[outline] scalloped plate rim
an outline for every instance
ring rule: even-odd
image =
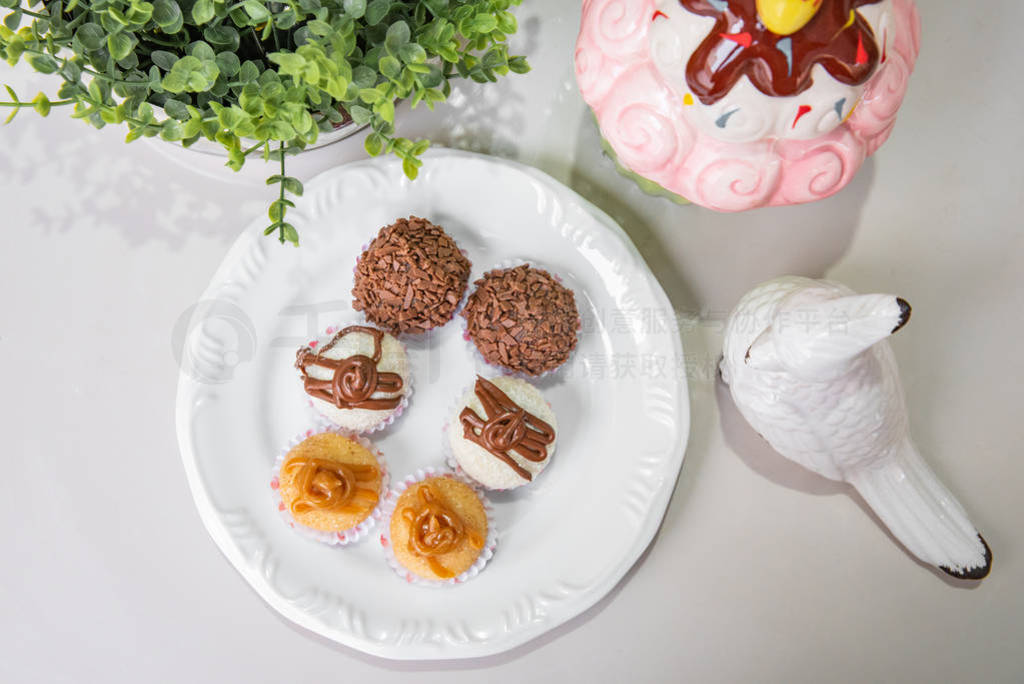
[[[191,441],[192,412],[189,407],[197,384],[184,373],[180,373],[176,396],[176,432],[181,456],[192,498],[205,528],[223,555],[263,601],[288,620],[313,633],[345,646],[383,659],[435,661],[480,658],[500,654],[524,645],[586,612],[614,589],[624,578],[652,543],[661,525],[673,494],[684,459],[691,425],[689,390],[686,376],[676,374],[677,404],[676,443],[670,446],[660,469],[661,482],[655,494],[648,500],[646,514],[632,544],[615,567],[573,598],[552,608],[546,620],[521,626],[498,639],[452,646],[430,655],[403,653],[401,646],[364,639],[353,633],[316,622],[313,617],[284,598],[241,553],[205,488]],[[638,272],[648,280],[652,295],[666,311],[673,311],[667,294],[625,231],[601,209],[543,171],[518,162],[467,151],[441,148],[428,151],[424,156],[425,160],[450,159],[467,159],[503,165],[530,177],[577,204],[588,213],[637,260]],[[226,273],[246,254],[255,240],[270,240],[262,235],[263,219],[256,219],[246,226],[227,252],[198,301],[208,300]],[[305,184],[308,195],[340,169],[396,164],[393,159],[373,158],[339,165],[320,173]],[[685,358],[678,328],[670,326],[667,332],[678,358]]]

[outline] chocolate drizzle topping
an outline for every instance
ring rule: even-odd
[[[392,393],[400,391],[403,386],[403,380],[398,374],[390,372],[379,372],[376,365],[381,361],[383,332],[373,328],[362,326],[349,326],[338,332],[333,339],[318,352],[313,352],[308,346],[298,350],[295,364],[302,374],[305,391],[311,396],[331,403],[340,409],[362,408],[372,410],[391,410],[397,408],[401,401],[401,396],[373,399],[373,395],[378,392]],[[353,333],[366,333],[374,338],[374,350],[372,358],[360,354],[342,359],[325,358],[323,354],[331,349],[344,337]],[[334,371],[330,381],[312,378],[308,373],[309,366],[316,366]]]
[[[443,565],[436,557],[459,550],[467,540],[473,548],[479,549],[483,547],[485,541],[476,532],[467,529],[461,518],[455,513],[438,501],[434,491],[426,484],[422,484],[416,493],[420,500],[419,507],[407,507],[401,511],[401,516],[409,525],[408,551],[427,560],[432,570],[439,578],[448,579],[455,576],[454,572]]]
[[[860,6],[877,3],[881,0],[823,0],[820,9],[804,27],[789,36],[779,36],[768,30],[759,19],[755,0],[727,0],[723,10],[721,0],[679,0],[683,7],[692,13],[717,19],[714,27],[690,58],[686,68],[687,84],[704,105],[711,105],[724,97],[745,74],[761,93],[771,96],[794,96],[810,88],[813,83],[811,73],[815,64],[821,64],[832,77],[846,85],[861,85],[869,79],[879,61],[879,49],[870,25],[856,10]]]
[[[482,418],[470,407],[464,408],[459,417],[463,427],[463,436],[485,449],[506,464],[527,481],[532,481],[532,474],[516,462],[508,453],[512,452],[531,462],[542,462],[547,456],[547,446],[555,441],[555,432],[552,426],[519,406],[496,385],[478,376],[474,390],[485,411],[486,419]]]
[[[379,498],[379,471],[375,466],[343,464],[327,459],[295,456],[282,465],[282,473],[293,477],[299,495],[289,504],[293,515],[315,511],[328,511],[342,513],[359,513],[375,505]]]

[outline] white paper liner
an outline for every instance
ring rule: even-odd
[[[273,466],[270,484],[273,501],[285,523],[302,536],[331,546],[347,546],[363,539],[383,517],[384,502],[389,492],[390,474],[386,461],[381,451],[363,436],[342,430],[333,425],[309,429],[292,439],[287,446],[278,455]],[[376,506],[367,518],[354,527],[336,532],[313,529],[298,522],[285,505],[280,494],[279,485],[279,473],[288,453],[299,444],[314,434],[334,433],[355,441],[372,453],[377,459],[380,465],[381,475],[380,495]]]
[[[463,397],[475,388],[475,379],[474,382],[468,385],[454,397],[445,415],[441,431],[442,451],[446,465],[461,478],[469,482],[476,487],[489,491],[498,492],[512,491],[531,484],[538,477],[543,474],[543,470],[534,476],[534,480],[526,481],[515,487],[500,488],[487,486],[466,473],[455,457],[450,440],[449,430],[452,426],[452,420],[455,415],[455,409],[461,405]],[[543,394],[539,388],[530,383],[541,395],[548,406],[554,412],[553,407]],[[544,469],[546,470],[554,453],[548,453]],[[511,377],[520,377],[514,374],[506,372],[502,374]],[[494,379],[492,377],[484,379]]]
[[[383,523],[379,541],[388,564],[397,575],[409,584],[432,587],[452,587],[463,583],[479,574],[493,556],[497,543],[497,533],[493,515],[493,507],[478,486],[468,478],[446,470],[427,467],[416,471],[403,479],[389,492],[383,503]],[[428,478],[445,476],[453,478],[470,486],[479,497],[483,505],[487,517],[488,531],[484,546],[476,560],[471,567],[456,577],[446,580],[431,580],[421,577],[403,566],[398,560],[393,551],[390,535],[390,522],[399,498],[403,492],[411,486]]]
[[[336,430],[345,433],[369,435],[387,428],[393,424],[405,411],[413,394],[414,388],[414,376],[411,363],[406,345],[398,337],[375,325],[364,321],[346,321],[329,327],[325,331],[325,337],[329,339],[340,330],[352,325],[356,325],[376,328],[395,338],[399,342],[408,362],[408,377],[404,378],[405,391],[399,404],[388,417],[372,427],[362,430],[357,430],[344,426],[340,426],[325,415],[318,409],[312,398],[307,395],[306,404],[318,427]],[[324,340],[318,339],[305,344],[315,351]]]
[[[579,346],[579,339],[582,329],[582,318],[579,314],[579,305],[577,301],[577,344],[570,352],[565,361],[557,367],[536,375],[514,370],[486,359],[481,353],[469,334],[467,319],[461,314],[465,304],[459,310],[462,328],[462,337],[470,351],[479,362],[503,375],[508,375],[529,381],[536,381],[547,378],[567,367],[570,363]],[[504,260],[488,268],[477,278],[472,281],[467,289],[467,301],[470,288],[475,290],[474,283],[488,273],[492,271],[509,269],[524,265],[547,272],[560,284],[564,284],[558,272],[535,259],[514,258]],[[576,295],[576,291],[566,285],[564,286]]]

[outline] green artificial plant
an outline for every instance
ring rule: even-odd
[[[316,142],[318,135],[350,122],[372,127],[364,145],[369,154],[393,153],[402,159],[405,173],[415,179],[429,141],[401,138],[395,131],[395,104],[401,100],[431,108],[448,97],[454,77],[483,83],[496,81],[499,75],[529,71],[525,57],[508,55],[507,37],[517,31],[516,17],[508,10],[522,0],[290,0],[270,2],[249,0],[0,0],[0,6],[10,9],[0,25],[0,56],[12,66],[24,60],[36,71],[62,79],[55,98],[42,93],[23,101],[10,86],[0,107],[11,108],[8,122],[27,107],[46,117],[53,107],[72,106],[73,116],[100,128],[110,124],[126,124],[128,141],[154,136],[189,147],[202,137],[220,144],[228,151],[228,166],[237,171],[253,153],[280,163],[280,171],[266,181],[280,190],[270,207],[267,234],[298,245],[298,231],[285,219],[293,197],[302,194],[302,183],[286,173],[285,158]]]

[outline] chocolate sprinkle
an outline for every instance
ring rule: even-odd
[[[471,264],[444,230],[426,220],[413,216],[383,228],[357,261],[353,291],[353,308],[363,312],[371,322],[394,333],[421,333],[446,323],[451,319],[467,287]]]
[[[567,361],[576,344],[580,320],[573,292],[559,283],[546,271],[523,265],[515,268],[491,271],[475,282],[475,289],[469,297],[462,315],[466,318],[468,334],[486,361],[510,370],[536,376],[557,368]]]

